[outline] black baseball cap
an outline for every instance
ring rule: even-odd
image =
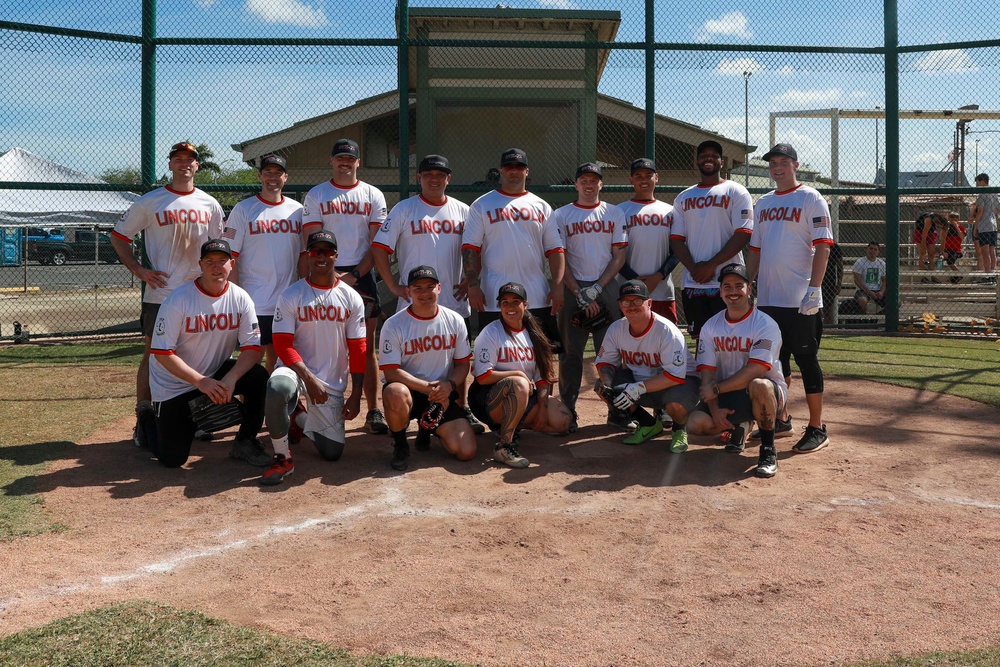
[[[271,154],[262,157],[260,161],[259,172],[268,166],[277,166],[287,173],[287,162],[285,158],[279,155]]]
[[[781,156],[785,156],[790,158],[794,161],[798,161],[797,153],[792,145],[785,143],[778,143],[771,150],[762,157],[763,161],[768,161],[774,157]]]
[[[418,173],[423,171],[436,170],[442,171],[449,174],[452,173],[448,160],[443,156],[435,154],[431,154],[424,157],[419,164],[418,169]]]
[[[426,265],[421,265],[414,268],[408,273],[407,284],[411,284],[417,280],[424,279],[431,279],[436,282],[440,283],[437,272],[433,267]]]
[[[229,243],[223,239],[211,239],[202,244],[201,249],[200,257],[203,258],[208,254],[212,252],[221,252],[226,254],[231,257],[233,256]]]
[[[527,301],[526,289],[520,284],[516,282],[508,282],[501,286],[498,291],[497,300],[499,302],[505,294],[513,294],[526,301]]]
[[[576,170],[575,179],[579,179],[582,175],[589,174],[594,174],[601,178],[603,178],[601,168],[596,162],[587,162],[579,165]]]
[[[742,278],[749,283],[750,281],[748,272],[745,265],[737,263],[731,263],[723,266],[720,270],[719,278],[720,284],[726,275],[736,275]]]
[[[307,249],[321,243],[330,243],[333,247],[334,251],[336,251],[338,247],[335,235],[331,232],[325,229],[321,229],[310,234],[307,239]]]
[[[649,299],[649,294],[648,289],[645,283],[639,280],[629,280],[622,284],[619,290],[619,295],[618,299],[621,300],[627,297],[637,296],[643,299]]]
[[[191,142],[185,141],[174,144],[170,149],[168,157],[171,158],[176,154],[183,151],[187,151],[193,154],[194,158],[198,160],[200,156],[196,147]]]
[[[720,156],[724,156],[722,145],[718,142],[714,140],[705,140],[700,143],[697,148],[696,152],[696,156],[700,155],[706,148],[712,148],[716,150]]]
[[[352,140],[344,138],[336,141],[333,146],[331,154],[334,157],[344,155],[348,155],[357,158],[361,157],[360,156],[359,144]]]
[[[527,167],[528,165],[525,151],[518,148],[509,148],[502,153],[501,160],[501,166],[504,166],[512,164],[520,164]]]
[[[635,160],[631,163],[630,174],[635,174],[638,170],[645,169],[651,170],[655,172],[656,170],[653,160],[643,157]]]

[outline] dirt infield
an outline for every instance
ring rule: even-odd
[[[704,440],[679,457],[669,454],[666,438],[629,448],[603,422],[603,409],[593,397],[581,402],[582,430],[568,439],[525,433],[521,450],[533,463],[526,471],[491,464],[492,439],[481,436],[479,458],[463,465],[447,457],[436,442],[429,453],[415,453],[408,473],[390,471],[388,439],[352,433],[342,462],[323,463],[309,445],[298,450],[295,474],[282,486],[264,489],[254,481],[259,470],[226,458],[228,443],[199,444],[186,470],[165,470],[127,442],[131,423],[118,423],[95,436],[37,479],[47,507],[68,530],[4,544],[0,623],[7,633],[117,600],[147,598],[286,634],[316,639],[359,653],[403,653],[493,665],[737,665],[817,664],[1000,644],[1000,446],[996,437],[997,410],[957,398],[870,383],[831,379],[826,386],[831,447],[812,455],[791,455],[792,438],[779,439],[779,474],[771,481],[751,477],[757,449],[735,456]],[[804,403],[797,383],[792,390],[796,431],[804,422]]]

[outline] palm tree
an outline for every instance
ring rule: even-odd
[[[217,175],[221,173],[221,169],[220,165],[211,159],[216,155],[204,142],[195,146],[199,154],[199,160],[200,170],[210,172]]]

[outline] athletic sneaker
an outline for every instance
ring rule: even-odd
[[[728,440],[725,445],[725,451],[731,453],[741,453],[745,450],[746,433],[750,426],[749,422],[740,423],[730,431]]]
[[[623,443],[627,445],[637,445],[645,442],[659,435],[663,430],[663,424],[657,419],[652,426],[639,426],[634,433],[624,438]]]
[[[258,438],[254,438],[251,440],[237,439],[233,444],[230,453],[230,457],[235,459],[244,461],[254,466],[261,467],[267,467],[271,465],[273,460],[272,456],[268,455],[264,446]]]
[[[383,412],[377,408],[372,410],[369,410],[366,416],[365,427],[368,432],[374,434],[388,434],[388,427]]]
[[[294,465],[291,458],[280,454],[275,454],[272,463],[262,475],[259,481],[261,485],[276,485],[281,483],[286,477],[294,472]]]
[[[567,433],[574,433],[578,431],[578,417],[576,411],[572,409],[571,414],[571,421],[569,426],[567,429]]]
[[[792,430],[792,419],[790,415],[786,421],[784,421],[779,418],[775,418],[775,436],[778,437],[783,434],[791,434]],[[760,430],[758,429],[753,431],[750,435],[750,440],[760,440]]]
[[[806,426],[803,435],[796,445],[791,449],[797,453],[811,453],[819,450],[825,447],[829,444],[829,440],[826,429],[825,423],[821,428],[814,427],[810,425]]]
[[[657,415],[655,415],[664,426],[664,427],[668,427],[672,425],[672,417],[664,410],[659,410]]]
[[[465,406],[464,409],[466,417],[471,425],[473,430],[477,435],[481,435],[485,433],[486,429],[485,425],[476,418],[469,407]]]
[[[606,423],[630,434],[635,433],[639,426],[638,422],[632,418],[629,414],[623,411],[615,409],[609,410]]]
[[[418,426],[418,428],[414,442],[414,446],[417,451],[428,451],[430,448],[430,442],[431,432]]]
[[[304,417],[306,410],[302,408],[301,403],[298,403],[295,409],[289,419],[289,428],[288,432],[289,442],[294,445],[299,443],[304,436]],[[301,417],[303,420],[303,424],[298,423]]]
[[[777,468],[776,451],[774,447],[766,447],[762,446],[760,450],[758,464],[754,472],[755,476],[763,478],[771,478],[776,474]]]
[[[404,471],[408,468],[408,460],[410,455],[409,450],[409,446],[406,442],[401,445],[394,445],[392,457],[390,461],[390,465],[393,470]]]
[[[214,433],[210,431],[206,431],[202,429],[195,430],[194,439],[196,440],[206,442],[214,440]]]
[[[155,411],[151,404],[145,401],[138,406],[136,426],[133,431],[133,442],[137,447],[150,449],[154,454],[157,452],[158,436],[157,432]]]
[[[685,452],[688,447],[688,434],[686,429],[681,429],[672,431],[672,438],[670,448],[671,452],[677,454]]]
[[[518,452],[516,446],[513,442],[505,443],[502,442],[494,447],[494,460],[507,465],[513,468],[525,468],[529,466],[529,461]]]

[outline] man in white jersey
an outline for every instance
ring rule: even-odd
[[[593,334],[595,350],[600,348],[607,330],[607,325],[592,332],[572,324],[571,317],[574,311],[582,308],[588,317],[596,316],[603,306],[616,316],[617,274],[624,264],[627,245],[624,213],[617,207],[599,199],[603,185],[601,167],[592,161],[578,166],[573,184],[578,193],[576,201],[556,209],[551,220],[562,238],[566,256],[564,301],[574,305],[563,309],[559,315],[559,326],[562,337],[563,350],[559,364],[559,378],[560,398],[574,416],[568,431],[573,432],[578,428],[576,406],[582,382],[584,350],[589,337]],[[633,433],[637,425],[625,414],[609,405],[607,423]]]
[[[556,227],[548,222],[553,211],[547,202],[525,189],[529,172],[526,153],[516,147],[502,152],[499,188],[481,196],[471,205],[463,234],[462,258],[464,275],[470,307],[478,311],[479,330],[500,317],[499,307],[486,299],[485,294],[493,295],[503,284],[513,281],[525,285],[529,304],[539,304],[530,310],[554,345],[559,345],[560,338],[555,315],[563,309],[563,279],[565,266],[563,246]],[[546,257],[552,280],[551,288],[545,274]]]
[[[331,232],[319,229],[310,235],[307,246],[308,276],[285,289],[279,297],[274,316],[274,343],[280,362],[267,383],[266,412],[268,430],[274,450],[274,461],[259,481],[266,485],[278,485],[295,469],[289,446],[290,415],[294,415],[301,397],[308,397],[310,404],[303,430],[324,460],[335,461],[341,457],[345,444],[345,423],[359,414],[366,362],[365,343],[364,304],[359,294],[337,278],[335,267],[337,256],[337,240]],[[345,399],[349,372],[351,379],[351,395]]]
[[[189,402],[204,395],[216,404],[230,403],[235,393],[243,396],[243,418],[229,456],[257,466],[268,466],[272,460],[256,436],[263,424],[267,372],[259,363],[262,357],[257,320],[252,300],[244,290],[228,281],[234,262],[228,241],[213,238],[201,245],[201,275],[173,291],[161,305],[153,330],[150,369],[150,385],[158,437],[154,452],[164,467],[180,467],[188,460],[196,428]],[[237,346],[241,351],[237,360],[231,357]]]
[[[700,183],[681,192],[674,201],[671,243],[673,251],[684,266],[682,300],[689,333],[697,339],[701,327],[708,318],[724,309],[725,305],[719,295],[718,268],[731,261],[743,264],[742,251],[749,241],[753,226],[753,200],[745,187],[733,181],[722,178],[723,152],[722,145],[712,139],[700,143],[696,152],[696,165],[701,175]]]
[[[790,384],[791,374],[790,360],[793,355],[801,373],[809,414],[809,422],[802,437],[792,449],[799,453],[815,452],[829,444],[826,428],[822,421],[823,395],[823,375],[818,359],[819,342],[822,335],[822,284],[833,241],[828,204],[818,191],[797,182],[796,171],[799,165],[796,150],[790,144],[778,144],[762,157],[769,163],[769,172],[777,187],[757,200],[754,228],[750,243],[747,265],[750,280],[757,279],[757,306],[777,322],[783,341],[780,358],[786,384]],[[791,420],[785,407],[775,425],[776,432],[792,432]]]
[[[611,324],[597,355],[596,364],[599,377],[594,389],[605,401],[611,387],[616,396],[612,402],[616,408],[628,411],[639,424],[635,433],[623,439],[625,444],[637,445],[657,436],[663,431],[663,423],[643,408],[648,407],[667,411],[673,422],[671,452],[680,454],[687,450],[687,417],[698,403],[698,380],[682,333],[673,323],[652,312],[648,289],[642,281],[632,280],[624,283],[619,290],[618,304],[624,317]]]
[[[302,205],[293,199],[283,197],[282,190],[288,179],[286,159],[278,155],[267,155],[260,159],[259,177],[262,187],[260,194],[240,201],[232,210],[226,222],[224,237],[228,239],[238,263],[229,280],[242,286],[253,298],[260,326],[267,372],[274,371],[275,353],[272,341],[272,327],[274,311],[278,297],[284,289],[297,280],[302,249]]]
[[[377,314],[379,310],[378,293],[374,277],[371,240],[386,217],[386,204],[384,194],[373,186],[357,179],[360,162],[359,144],[349,139],[339,139],[334,144],[329,162],[333,172],[332,179],[316,186],[307,193],[303,215],[303,236],[305,241],[310,233],[322,228],[332,232],[338,240],[339,263],[337,267],[338,277],[361,294],[366,303],[367,355],[364,393],[368,409],[364,425],[370,433],[383,434],[387,432],[384,415],[378,407],[377,396],[377,366],[374,339],[378,323]]]
[[[671,273],[680,261],[671,250],[670,235],[673,218],[673,206],[655,198],[654,193],[658,178],[654,162],[648,158],[638,158],[632,162],[630,179],[635,195],[632,199],[617,205],[625,215],[628,238],[627,257],[619,274],[626,280],[639,279],[648,287],[652,304],[652,310],[676,325],[678,321],[674,289]]]
[[[111,235],[111,243],[124,266],[145,284],[140,319],[145,347],[137,373],[136,388],[137,404],[136,408],[137,422],[134,431],[134,444],[155,449],[157,435],[151,402],[149,370],[149,357],[154,325],[160,305],[174,289],[200,276],[199,249],[205,241],[223,236],[223,207],[212,197],[194,186],[194,178],[199,168],[198,151],[189,141],[172,145],[169,154],[168,167],[172,175],[171,183],[141,196],[120,219]],[[133,238],[141,233],[144,237],[145,253],[151,267],[142,267],[132,251]]]
[[[459,314],[437,304],[441,286],[436,270],[428,265],[414,267],[408,274],[407,285],[410,306],[389,318],[383,325],[380,336],[380,367],[385,377],[383,396],[387,420],[393,442],[393,453],[390,465],[395,470],[402,471],[408,468],[409,452],[406,430],[411,419],[419,419],[421,426],[414,446],[420,451],[428,450],[430,434],[437,434],[446,450],[462,461],[469,461],[477,453],[475,435],[463,409],[458,403],[457,387],[464,381],[470,371],[472,353],[465,322]]]
[[[418,166],[417,179],[421,187],[421,193],[400,202],[392,209],[376,234],[372,243],[372,254],[375,265],[388,289],[397,297],[397,312],[409,306],[406,287],[401,285],[391,269],[390,256],[396,254],[399,276],[405,276],[415,267],[422,264],[434,265],[443,284],[438,303],[466,317],[467,326],[471,310],[462,276],[462,236],[469,208],[466,204],[446,195],[446,190],[452,171],[446,157],[432,154],[423,158]],[[467,416],[478,434],[485,433],[485,426],[468,411]],[[460,404],[466,405],[466,382],[459,387]]]
[[[691,415],[687,425],[691,434],[711,435],[734,430],[738,424],[756,419],[760,427],[761,446],[755,476],[767,478],[773,477],[778,469],[774,441],[775,416],[783,407],[787,398],[787,388],[779,361],[781,335],[776,321],[750,304],[751,283],[746,266],[733,263],[722,268],[720,274],[721,292],[728,309],[710,318],[703,327],[698,343],[697,368],[701,375],[700,395],[703,401]],[[725,451],[739,453],[743,451],[743,436],[734,435]]]

